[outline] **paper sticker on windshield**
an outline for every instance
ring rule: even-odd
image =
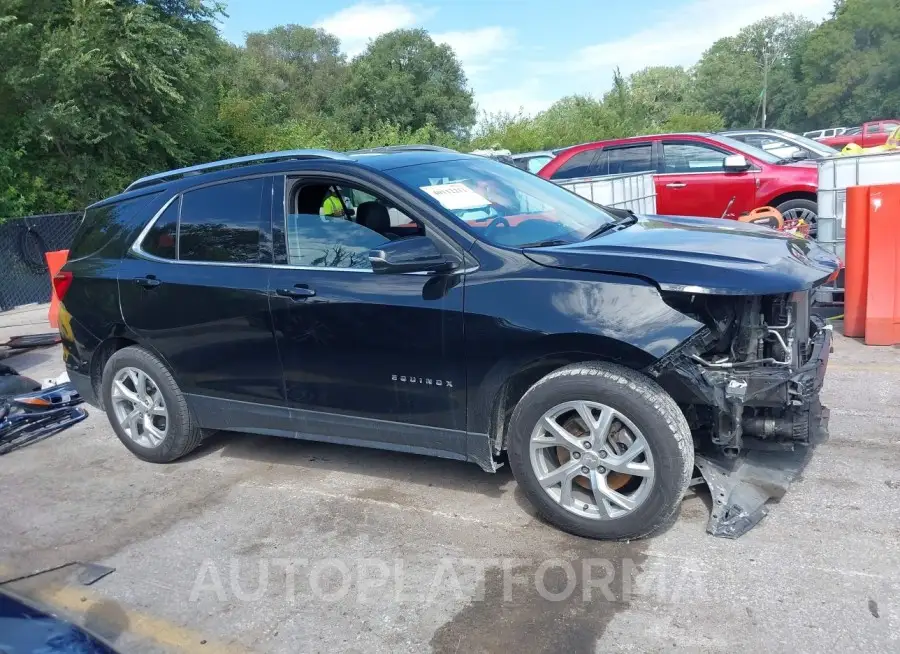
[[[491,205],[490,201],[472,190],[464,184],[460,183],[445,184],[419,187],[440,202],[442,206],[451,211],[458,210],[465,210],[486,207]]]

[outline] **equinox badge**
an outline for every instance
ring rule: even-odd
[[[391,381],[414,384],[430,385],[441,387],[453,388],[453,384],[451,380],[446,380],[427,378],[412,376],[407,376],[392,374]]]

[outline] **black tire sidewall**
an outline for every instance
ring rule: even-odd
[[[102,399],[110,423],[120,441],[134,454],[143,460],[158,463],[168,462],[178,458],[182,446],[191,428],[190,416],[178,409],[184,406],[183,396],[163,364],[154,356],[139,346],[130,346],[114,353],[107,362],[104,368],[101,386]],[[138,368],[146,374],[163,395],[168,413],[167,433],[163,441],[155,448],[144,447],[134,442],[125,434],[116,417],[111,396],[112,381],[116,373],[126,367]]]
[[[601,376],[587,375],[561,376],[535,386],[522,399],[514,412],[510,425],[509,446],[510,464],[517,481],[542,515],[565,531],[590,538],[619,539],[638,538],[653,531],[671,515],[673,502],[680,502],[684,492],[683,486],[685,455],[671,434],[671,428],[664,416],[626,385]],[[534,427],[546,411],[562,403],[580,399],[603,403],[621,412],[630,419],[646,438],[655,466],[654,486],[645,501],[629,515],[610,520],[595,520],[578,516],[563,508],[548,495],[538,481],[530,463],[530,439]]]

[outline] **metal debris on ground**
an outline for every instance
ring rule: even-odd
[[[77,581],[83,585],[91,585],[99,580],[115,571],[115,568],[93,563],[80,563],[80,569],[77,574]]]
[[[0,399],[0,455],[4,454],[45,439],[85,419],[88,415],[85,410],[76,406],[82,402],[82,398],[71,383],[68,382],[51,387],[24,393],[20,392]],[[28,380],[33,388],[41,386],[32,380]]]

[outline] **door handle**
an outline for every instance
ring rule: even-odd
[[[686,183],[678,182],[675,182],[666,184],[667,189],[668,188],[683,188],[687,186],[687,184]]]
[[[291,288],[276,289],[276,293],[280,296],[287,297],[297,300],[303,300],[316,295],[316,291],[305,285],[298,284]]]
[[[140,278],[135,278],[134,282],[146,289],[152,289],[158,287],[162,282],[152,275],[147,275],[146,277]]]

